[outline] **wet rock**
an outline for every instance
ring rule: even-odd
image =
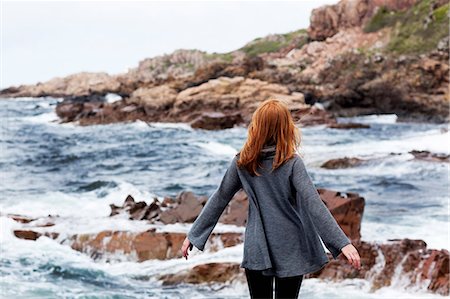
[[[370,125],[366,124],[356,123],[334,123],[327,125],[328,128],[343,129],[353,129],[366,128],[370,128]]]
[[[357,158],[348,157],[344,157],[344,158],[331,159],[323,163],[320,167],[328,169],[337,169],[354,167],[360,165],[364,162],[364,160]]]
[[[238,191],[230,202],[225,212],[219,217],[219,222],[225,224],[231,224],[239,226],[245,226],[247,222],[248,206],[248,198],[246,192],[242,189]]]
[[[182,257],[181,247],[186,235],[185,233],[167,232],[158,232],[154,229],[150,229],[144,232],[112,231],[103,231],[98,233],[86,234],[77,234],[63,240],[63,244],[70,245],[73,249],[87,254],[94,259],[100,259],[108,261],[120,260],[119,261],[127,260],[140,262],[154,259],[163,260]],[[235,246],[243,241],[241,233],[212,233],[205,247],[205,251],[215,252],[225,247]]]
[[[16,237],[21,239],[30,240],[37,240],[39,237],[44,236],[49,237],[53,239],[56,239],[59,235],[59,233],[53,232],[48,232],[42,233],[30,230],[14,230],[13,232]]]
[[[422,240],[413,240],[407,238],[403,239],[394,239],[384,243],[376,242],[366,242],[364,241],[352,242],[357,249],[361,257],[361,268],[359,271],[350,265],[346,258],[341,254],[337,260],[332,260],[323,268],[317,272],[306,275],[305,278],[315,278],[330,279],[336,281],[340,281],[344,279],[357,278],[368,279],[371,283],[371,290],[372,292],[386,286],[389,286],[395,283],[399,284],[406,289],[417,289],[418,286],[425,286],[427,290],[436,293],[447,296],[449,295],[449,271],[448,269],[449,253],[446,249],[440,250],[426,249],[426,243]]]
[[[442,153],[432,153],[429,151],[423,150],[425,151],[413,150],[408,152],[413,155],[415,159],[427,161],[436,162],[450,162],[450,155]]]
[[[37,217],[33,218],[25,215],[13,214],[6,214],[6,216],[14,220],[15,221],[25,224],[27,224],[27,227],[45,227],[54,226],[56,219],[60,216],[56,215],[50,215],[43,217]],[[0,215],[4,215],[2,214],[0,213]]]
[[[364,213],[365,199],[356,193],[346,192],[341,192],[320,188],[318,188],[318,193],[333,216],[346,235],[353,241],[357,241],[361,239],[361,226],[362,218]]]
[[[193,222],[196,218],[202,209],[207,200],[207,196],[203,196],[197,197],[193,193],[189,191],[182,191],[177,195],[176,200],[176,204],[170,208],[163,211],[160,215],[159,220],[166,224],[176,223],[179,222],[183,223],[188,222]]]
[[[14,230],[14,234],[17,238],[29,240],[35,240],[41,236],[41,233],[29,230]]]
[[[128,195],[123,205],[120,207],[110,203],[111,212],[109,216],[113,216],[124,212],[130,214],[129,219],[136,220],[142,220],[146,219],[149,220],[159,215],[160,211],[160,207],[159,202],[155,197],[153,201],[150,205],[143,201],[139,202],[135,202],[134,198],[130,195]]]
[[[190,123],[192,128],[198,128],[210,130],[218,130],[222,129],[231,128],[238,124],[243,123],[242,115],[238,112],[227,114],[220,112],[204,112]]]
[[[300,108],[296,109],[292,109],[292,117],[296,123],[305,126],[310,126],[324,124],[331,124],[336,123],[336,118],[330,113],[323,109],[319,108],[316,106],[312,106],[308,107]]]
[[[24,215],[14,214],[7,214],[6,216],[11,218],[16,221],[22,223],[28,223],[37,219],[38,218],[32,218]]]
[[[228,283],[237,279],[244,283],[245,279],[243,269],[240,268],[239,263],[208,263],[195,266],[189,270],[185,270],[175,274],[167,274],[161,275],[157,278],[161,280],[163,285],[175,285],[183,283],[199,284],[202,283]]]
[[[162,207],[166,207],[171,205],[175,203],[176,201],[175,199],[167,196],[165,198],[164,196],[163,202],[161,204]]]

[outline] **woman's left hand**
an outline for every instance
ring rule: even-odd
[[[354,244],[348,244],[341,249],[342,253],[345,255],[349,262],[351,264],[356,268],[359,270],[361,269],[361,265],[360,258],[359,254],[357,250],[353,245]]]

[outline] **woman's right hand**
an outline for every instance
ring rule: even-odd
[[[182,251],[183,257],[185,257],[187,261],[188,255],[188,248],[191,252],[192,251],[193,245],[194,244],[190,243],[190,240],[186,237],[183,243],[182,247]]]
[[[360,258],[359,254],[357,250],[353,245],[354,244],[348,244],[341,249],[342,253],[345,255],[349,262],[351,264],[356,268],[359,270],[361,269],[361,265]]]

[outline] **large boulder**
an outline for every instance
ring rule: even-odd
[[[145,107],[148,112],[155,111],[164,111],[171,108],[175,101],[177,95],[177,91],[167,85],[159,85],[161,86],[149,87],[141,87],[135,90],[130,96],[128,102],[137,104]]]
[[[359,252],[361,259],[361,270],[355,269],[342,255],[336,260],[331,260],[325,267],[318,271],[307,275],[306,278],[319,278],[340,281],[344,279],[353,278],[369,279],[371,284],[371,292],[387,286],[400,283],[403,288],[417,289],[419,287],[437,294],[448,296],[450,283],[449,276],[449,252],[445,249],[440,250],[428,249],[426,243],[422,240],[414,240],[406,238],[404,239],[393,239],[386,242],[372,242],[358,241],[353,243]]]
[[[240,76],[231,78],[229,77],[220,77],[216,79],[212,79],[207,82],[195,87],[188,88],[180,92],[177,96],[173,109],[169,112],[169,116],[179,118],[183,116],[188,120],[192,120],[193,117],[198,117],[202,111],[216,111],[229,112],[239,110],[242,114],[244,120],[247,124],[251,120],[251,115],[259,104],[272,96],[285,101],[289,108],[295,108],[307,106],[304,101],[304,97],[302,93],[298,92],[290,92],[286,86],[267,82],[257,79],[251,79]]]
[[[317,188],[318,192],[321,198],[346,235],[353,241],[357,241],[361,239],[361,224],[364,211],[365,199],[356,193],[348,192],[340,192],[321,188]]]
[[[210,130],[217,130],[222,129],[233,128],[234,126],[243,122],[242,116],[241,116],[240,112],[229,113],[215,112],[204,112],[190,123],[192,128],[198,128]]]
[[[163,260],[182,257],[181,247],[183,242],[186,237],[186,233],[172,232],[157,232],[156,229],[150,229],[144,232],[116,231],[106,230],[98,233],[76,234],[62,240],[62,244],[70,245],[72,249],[88,254],[94,259],[100,259],[109,261],[120,260],[125,260],[141,262],[154,259]],[[243,236],[239,233],[225,232],[227,233],[212,233],[210,238],[205,247],[205,252],[215,252],[223,248],[234,246],[243,242]]]
[[[210,263],[197,265],[190,269],[184,270],[180,272],[161,275],[157,276],[159,280],[161,280],[163,285],[175,285],[183,283],[187,283],[196,284],[205,283],[209,284],[214,283],[229,283],[235,280],[245,282],[244,269],[241,269],[239,263],[214,263]]]

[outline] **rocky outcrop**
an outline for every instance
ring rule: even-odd
[[[382,5],[391,11],[400,11],[408,9],[418,2],[420,0],[346,0],[340,0],[337,4],[331,5],[325,5],[313,10],[310,17],[310,26],[308,29],[308,34],[311,39],[321,41],[336,34],[338,32],[343,29],[363,26],[376,12]]]
[[[433,153],[429,151],[425,151],[413,150],[409,152],[409,153],[413,155],[415,159],[427,161],[436,162],[450,162],[450,155],[442,153]]]
[[[214,283],[228,283],[237,280],[246,284],[244,269],[242,269],[238,263],[208,263],[194,266],[192,269],[185,270],[178,273],[161,275],[157,278],[161,280],[163,285],[176,285],[182,283],[187,283],[196,284],[205,283],[209,284]]]
[[[175,199],[166,198],[164,206],[155,198],[149,206],[144,202],[135,202],[131,196],[127,197],[122,207],[111,205],[112,210],[110,216],[124,213],[129,215],[129,219],[136,220],[147,220],[151,223],[157,224],[158,223],[170,224],[177,223],[192,223],[197,217],[209,198],[205,196],[197,196],[193,193],[189,191],[183,191],[178,194]],[[324,189],[318,189],[318,193],[345,233],[353,240],[359,240],[361,236],[360,231],[361,223],[364,210],[364,198],[355,193],[345,193]],[[241,226],[246,226],[248,207],[248,197],[244,190],[240,189],[234,196],[230,202],[227,208],[218,219],[219,223]]]
[[[129,219],[134,220],[142,220],[146,219],[148,220],[152,219],[157,216],[158,216],[161,211],[160,206],[158,201],[155,197],[153,201],[150,205],[143,201],[139,202],[135,202],[134,198],[132,196],[128,195],[121,207],[117,206],[113,204],[110,204],[111,211],[110,216],[114,216],[124,212],[129,214]]]
[[[352,116],[366,114],[396,113],[399,121],[450,122],[448,78],[449,66],[448,2],[441,0],[342,0],[337,4],[320,7],[312,11],[310,28],[302,30],[259,38],[232,52],[211,54],[197,50],[180,50],[141,61],[137,67],[124,73],[112,76],[104,73],[80,73],[38,84],[7,88],[0,92],[2,97],[33,96],[52,96],[65,97],[64,101],[58,104],[56,112],[63,122],[77,121],[80,125],[101,124],[139,120],[145,121],[182,122],[192,123],[194,128],[223,129],[239,124],[248,125],[255,108],[260,102],[270,97],[280,98],[286,100],[293,114],[305,114],[305,122],[300,125],[332,124],[334,128],[343,128],[333,120],[337,116]],[[108,93],[116,93],[124,98],[114,103],[105,102],[102,98]],[[314,103],[321,103],[322,110],[314,108]],[[85,97],[85,101],[73,100],[74,97]],[[212,113],[223,113],[220,117]]]
[[[99,233],[87,234],[76,234],[64,239],[61,244],[68,245],[75,250],[85,253],[94,259],[100,259],[105,261],[126,260],[140,262],[148,260],[157,259],[162,260],[182,257],[181,247],[186,235],[185,233],[165,232],[157,232],[156,229],[150,229],[144,232],[112,231],[103,231]],[[242,242],[242,234],[238,233],[228,233],[213,233],[205,249],[206,251],[215,252],[223,248],[234,246]]]
[[[320,167],[328,169],[336,169],[354,167],[359,165],[363,163],[365,161],[359,158],[345,157],[344,158],[340,158],[332,159],[328,160],[321,165]]]
[[[225,77],[221,77],[216,79],[212,79],[201,85],[184,90],[179,93],[172,109],[169,113],[170,116],[182,115],[187,113],[191,115],[199,109],[213,111],[219,110],[229,112],[239,110],[247,124],[251,118],[251,116],[258,104],[270,97],[274,97],[285,101],[290,108],[305,107],[303,94],[298,92],[291,93],[287,87],[277,84],[270,83],[256,79],[251,79],[238,76],[233,78]]]
[[[323,189],[318,189],[320,196],[346,234],[351,238],[361,257],[361,269],[353,268],[342,254],[335,261],[329,252],[330,261],[321,269],[313,273],[306,274],[305,278],[318,278],[337,281],[345,279],[361,278],[369,280],[372,291],[398,283],[405,289],[426,289],[433,293],[449,296],[449,251],[429,249],[423,240],[393,239],[386,242],[366,242],[361,239],[360,228],[364,199],[353,193],[344,193]],[[179,232],[159,231],[154,228],[141,232],[107,230],[96,233],[78,234],[61,236],[55,232],[33,229],[33,225],[46,222],[47,218],[32,218],[21,215],[9,214],[8,216],[27,227],[27,229],[15,230],[14,234],[19,238],[33,240],[43,236],[50,237],[61,243],[86,254],[94,259],[111,262],[120,261],[129,261],[142,262],[148,260],[161,260],[182,258],[181,246],[187,234]],[[245,282],[244,272],[237,263],[222,263],[213,262],[198,265],[175,273],[168,273],[157,276],[164,285],[175,285],[181,283],[228,283],[236,280]],[[243,233],[233,232],[213,232],[205,245],[205,252],[216,252],[224,248],[238,245],[244,242]],[[236,224],[242,221],[241,217],[247,207],[245,193],[241,190],[233,198],[228,209],[236,211],[223,214],[220,219],[223,223]],[[128,197],[123,207],[114,207],[113,213],[129,213],[137,219],[141,219],[144,214],[138,211],[147,211],[149,206],[135,201]],[[180,193],[176,199],[166,197],[161,204],[166,210],[179,208],[180,202],[191,201],[196,198],[191,192]],[[199,205],[195,202],[190,204]]]
[[[335,123],[327,125],[328,128],[343,129],[359,129],[364,128],[362,129],[369,128],[370,128],[370,125],[366,124],[354,123]]]
[[[318,192],[321,198],[346,235],[353,241],[358,241],[361,237],[361,224],[364,211],[365,199],[356,193],[346,192],[341,192],[319,188],[318,187]]]
[[[177,91],[173,88],[167,85],[159,85],[161,86],[149,87],[141,87],[135,90],[130,96],[127,102],[136,104],[143,107],[148,114],[152,113],[156,113],[170,109],[173,105],[176,99],[177,95]]]
[[[232,128],[244,122],[240,112],[229,113],[215,112],[204,112],[195,119],[191,121],[191,128],[198,128],[210,130],[216,130],[223,129]]]
[[[92,72],[81,72],[65,77],[56,77],[48,81],[34,85],[23,85],[16,87],[5,89],[1,91],[0,95],[10,97],[36,97],[51,96],[56,97],[85,96],[89,96],[97,94],[117,93],[121,94],[121,82],[115,77],[103,72],[94,73]]]
[[[256,79],[250,79],[239,76],[237,77],[220,77],[216,79],[212,79],[198,86],[188,88],[178,93],[173,88],[164,85],[150,88],[141,88],[132,93],[129,99],[112,103],[98,101],[85,102],[65,100],[57,106],[56,112],[63,122],[78,121],[81,125],[94,124],[101,124],[138,119],[149,122],[153,121],[184,122],[191,123],[194,128],[217,129],[229,128],[239,124],[248,124],[254,111],[259,103],[271,97],[275,97],[286,102],[290,109],[309,109],[310,105],[305,104],[303,94],[298,92],[290,92],[287,87],[277,84],[270,83]],[[222,111],[220,118],[216,111]]]
[[[444,249],[440,250],[428,249],[425,242],[421,240],[401,239],[393,239],[386,243],[368,242],[361,241],[354,243],[361,257],[361,269],[357,270],[350,265],[346,259],[342,258],[330,261],[324,268],[317,272],[307,275],[310,277],[331,279],[337,281],[350,278],[357,278],[368,279],[371,283],[371,292],[384,287],[400,283],[402,288],[417,288],[417,286],[423,286],[428,290],[432,292],[447,296],[449,295],[449,252]]]
[[[13,232],[16,237],[21,239],[30,240],[37,240],[39,237],[44,236],[49,237],[53,239],[57,238],[59,234],[55,232],[48,232],[42,233],[31,230],[14,230]]]
[[[368,242],[360,241],[354,243],[361,257],[361,269],[357,270],[350,265],[346,259],[341,256],[336,260],[332,260],[322,269],[314,273],[306,274],[303,279],[316,278],[337,281],[356,278],[367,279],[371,282],[371,291],[373,292],[383,287],[399,283],[404,289],[415,288],[420,285],[430,292],[447,296],[449,295],[449,252],[445,250],[426,249],[426,244],[422,240],[396,239],[385,243]],[[197,283],[230,282],[236,280],[245,282],[245,274],[238,263],[209,263],[199,265],[179,273],[159,275],[159,279],[163,281],[163,285],[170,285],[184,283]]]

